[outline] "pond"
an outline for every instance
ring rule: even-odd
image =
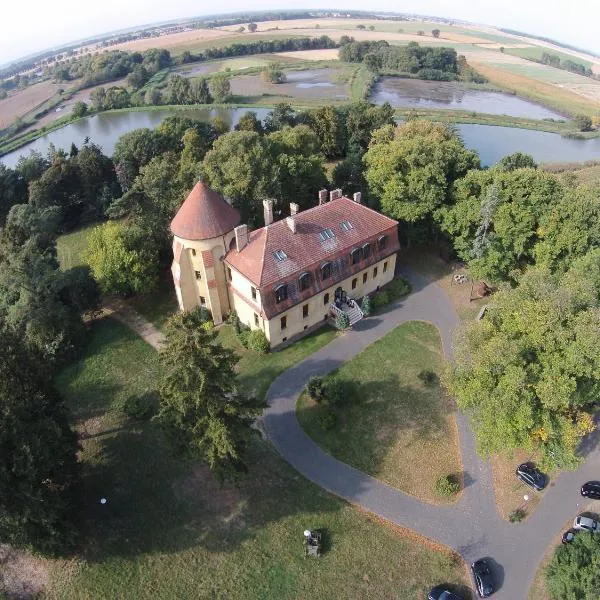
[[[86,137],[102,147],[103,151],[110,156],[113,152],[116,142],[121,135],[134,129],[146,127],[153,128],[159,125],[166,116],[176,114],[207,121],[216,116],[224,118],[232,128],[244,113],[251,109],[262,120],[270,110],[266,108],[250,108],[242,107],[230,109],[221,108],[217,109],[183,110],[172,109],[107,113],[103,113],[68,125],[44,136],[19,149],[0,158],[1,162],[11,167],[15,166],[20,156],[28,154],[30,150],[37,150],[45,154],[51,142],[57,147],[68,151],[72,142],[80,146]],[[537,162],[550,162],[561,161],[578,162],[600,159],[600,138],[586,140],[566,139],[557,134],[516,128],[469,124],[456,126],[468,148],[476,150],[480,154],[483,165],[492,165],[505,155],[518,151],[531,154]]]
[[[505,93],[475,90],[467,88],[457,82],[436,82],[394,77],[384,77],[376,86],[370,100],[378,104],[382,104],[387,101],[395,108],[454,109],[501,115],[505,115],[535,119],[565,119],[561,115],[542,106]]]

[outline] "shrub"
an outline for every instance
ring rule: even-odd
[[[509,516],[509,521],[512,523],[519,523],[525,518],[526,514],[525,510],[519,508],[512,511]]]
[[[325,383],[322,377],[314,376],[309,379],[309,380],[306,386],[306,389],[308,393],[313,400],[318,403],[325,399]]]
[[[434,371],[428,370],[423,370],[417,374],[418,377],[421,382],[428,387],[432,387],[438,384],[439,380],[438,375]]]
[[[460,490],[460,485],[456,478],[452,475],[446,475],[444,476],[440,476],[436,482],[435,488],[438,495],[444,497],[448,498],[453,496],[457,494]]]
[[[338,406],[346,402],[347,398],[347,387],[346,382],[336,377],[331,377],[325,384],[325,398],[328,403],[333,406]]]
[[[231,325],[234,330],[237,336],[241,330],[241,322],[236,312],[232,311],[233,312],[230,312],[227,318],[227,323]]]
[[[247,349],[249,348],[249,344],[250,330],[246,328],[242,328],[237,336],[238,339],[240,343],[243,347]]]
[[[367,317],[371,314],[373,309],[371,299],[369,295],[365,295],[362,299],[361,304],[361,309],[365,317]]]
[[[325,409],[319,417],[319,421],[324,430],[330,430],[334,428],[337,424],[338,419],[335,413],[330,409]]]
[[[337,329],[342,330],[346,329],[348,328],[350,324],[348,315],[346,313],[342,312],[342,313],[338,314],[335,321],[335,325]]]
[[[265,333],[262,330],[259,329],[248,332],[247,339],[247,347],[260,353],[261,354],[265,354],[269,352],[270,348],[269,342],[266,337]]]
[[[582,114],[575,115],[574,121],[578,129],[583,132],[591,130],[592,126],[592,121],[590,117],[586,115]]]
[[[378,293],[375,297],[372,303],[374,311],[376,311],[390,303],[391,299],[390,293],[386,290],[385,290]]]

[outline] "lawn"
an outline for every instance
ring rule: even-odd
[[[87,241],[90,231],[99,224],[95,223],[69,233],[59,236],[57,240],[57,255],[60,266],[64,270],[84,264],[83,256],[87,250]]]
[[[61,373],[56,381],[78,420],[78,430],[88,433],[81,450],[84,480],[84,541],[79,557],[51,564],[50,582],[45,599],[172,598],[285,599],[294,598],[423,598],[428,588],[440,582],[452,582],[465,592],[465,573],[461,561],[413,536],[408,536],[357,510],[310,483],[280,459],[268,443],[256,439],[249,454],[250,474],[239,486],[218,487],[205,466],[173,458],[155,422],[128,422],[116,407],[125,399],[145,394],[156,387],[159,370],[156,351],[119,324],[109,319],[94,323],[89,345],[80,360]],[[323,529],[326,554],[319,560],[303,559],[302,532],[306,527]],[[100,496],[109,499],[106,505],[98,504]]]
[[[297,416],[304,430],[323,448],[337,458],[395,487],[429,502],[440,502],[435,492],[435,483],[440,476],[451,474],[460,476],[461,468],[453,404],[444,394],[437,383],[426,385],[417,376],[422,371],[428,370],[439,373],[442,366],[441,338],[434,326],[421,322],[411,322],[399,326],[339,369],[335,375],[344,382],[348,390],[346,403],[334,410],[338,420],[335,428],[327,430],[322,426],[322,415],[329,409],[312,401],[306,393],[302,395],[297,406]]]

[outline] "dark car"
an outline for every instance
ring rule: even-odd
[[[428,596],[428,600],[461,600],[461,598],[455,594],[449,591],[442,587],[435,587],[429,592]]]
[[[577,530],[571,529],[570,529],[563,533],[562,539],[562,543],[565,544],[572,542],[574,540]]]
[[[524,483],[538,491],[543,490],[546,486],[546,476],[539,471],[535,466],[530,463],[525,463],[518,466],[516,473],[517,477]]]
[[[489,597],[494,591],[493,579],[489,561],[486,559],[480,559],[472,563],[471,567],[477,591],[480,597]]]
[[[600,481],[589,481],[582,486],[581,491],[581,495],[588,498],[593,499],[600,500]]]

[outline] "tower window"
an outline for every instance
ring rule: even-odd
[[[257,299],[257,291],[255,287],[253,286],[251,286],[251,294],[252,300],[256,301]]]
[[[195,276],[197,280],[201,280],[202,278],[202,276],[201,271],[197,270],[195,272]]]
[[[367,272],[366,272],[364,273],[363,274],[363,284],[365,284],[367,282],[368,276]]]
[[[378,269],[376,266],[373,270],[373,278],[376,278],[378,273]]]
[[[330,297],[329,293],[325,293],[323,300],[323,304],[326,305],[329,303]]]
[[[254,313],[254,322],[256,327],[260,326],[259,325],[259,318],[258,314]]]
[[[281,325],[281,330],[285,330],[287,326],[287,316],[282,316],[280,321]]]
[[[387,270],[388,262],[386,262],[388,261],[384,262],[383,267],[383,272],[385,273]]]
[[[357,287],[357,278],[352,279],[351,288],[354,289]]]
[[[309,306],[310,305],[306,304],[304,305],[303,306],[303,318],[307,318],[309,314]]]

